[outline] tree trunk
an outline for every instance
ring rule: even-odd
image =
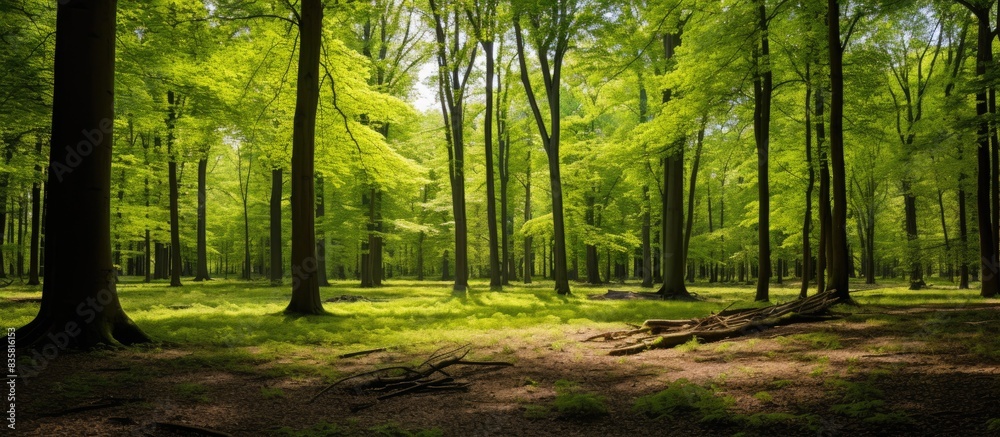
[[[689,259],[689,245],[693,229],[694,211],[697,177],[704,140],[705,128],[707,121],[707,115],[703,115],[701,122],[701,126],[698,132],[694,159],[693,159],[689,190],[687,216],[683,250],[685,262],[688,266],[693,266]],[[694,269],[689,267],[688,282],[694,282]]]
[[[32,199],[31,210],[31,228],[29,266],[29,277],[27,285],[39,285],[39,254],[41,206],[41,178],[43,174],[41,166],[36,164],[35,167],[36,178],[33,182],[31,195]],[[43,142],[40,137],[36,143],[36,152],[40,155],[42,151]]]
[[[992,208],[997,206],[991,204],[991,180],[990,124],[987,118],[989,112],[987,89],[982,89],[977,92],[976,99],[977,116],[979,117],[977,164],[978,169],[977,184],[977,208],[979,226],[981,280],[981,297],[993,297],[1000,293],[1000,277],[998,269],[996,250],[997,244],[994,225],[991,214]],[[978,21],[977,77],[984,77],[987,73],[987,67],[992,64],[992,32],[990,28],[987,8],[986,10],[975,11]]]
[[[904,205],[905,227],[907,235],[907,254],[909,259],[910,269],[909,274],[910,290],[921,290],[924,286],[921,253],[919,245],[916,212],[915,197],[912,192],[912,183],[908,180],[904,180],[902,183],[904,194]]]
[[[645,288],[653,288],[652,265],[652,252],[650,235],[651,225],[651,214],[650,210],[651,206],[648,191],[648,186],[643,186],[643,196],[645,203],[645,209],[643,213],[642,238],[642,282],[641,286]]]
[[[757,6],[760,41],[759,51],[755,49],[754,54],[756,71],[754,77],[754,133],[757,151],[758,197],[758,273],[755,301],[769,301],[769,282],[771,273],[770,220],[769,163],[769,137],[773,80],[771,68],[768,30],[769,20],[764,2],[760,0]]]
[[[282,223],[282,212],[283,172],[282,168],[273,168],[271,174],[272,181],[270,203],[270,279],[271,285],[281,285],[283,281],[283,252]]]
[[[174,129],[177,117],[176,108],[178,100],[172,90],[167,92],[168,111],[167,128],[168,172],[170,229],[171,238],[170,277],[170,287],[178,287],[182,285],[180,278],[182,266],[180,250],[179,215],[178,207],[179,195],[178,190],[177,165],[176,158],[173,153]]]
[[[684,254],[683,191],[684,161],[684,139],[680,138],[672,144],[667,157],[663,159],[663,182],[661,226],[661,256],[663,283],[657,293],[665,297],[674,298],[691,298],[685,284]],[[666,61],[672,60],[675,50],[681,43],[680,31],[676,34],[665,33],[663,37],[663,45]],[[671,89],[665,89],[662,95],[662,101],[665,106],[671,99]]]
[[[485,149],[487,218],[489,241],[490,289],[494,291],[501,291],[502,285],[500,255],[497,226],[496,196],[494,183],[493,148],[494,81],[495,71],[493,45],[493,41],[481,41],[486,59],[486,96],[484,138]]]
[[[524,264],[523,281],[526,285],[532,283],[532,276],[533,272],[532,268],[533,264],[532,236],[526,235],[523,242]],[[526,223],[532,219],[531,198],[531,155],[530,150],[527,153],[527,165],[524,185],[525,189],[524,221]]]
[[[60,350],[72,348],[86,349],[101,344],[115,345],[148,342],[149,338],[130,320],[121,307],[116,290],[116,277],[111,261],[110,202],[113,120],[116,4],[115,0],[93,1],[60,1],[57,12],[52,127],[46,222],[45,279],[39,312],[34,320],[17,331],[18,346],[25,347],[39,346],[42,353],[34,353],[36,366],[56,357]]]
[[[323,224],[325,213],[325,187],[323,175],[318,173],[315,179],[316,189],[316,199],[315,212],[317,232],[316,230],[317,282],[322,286],[330,286],[327,277],[327,266],[325,253],[326,249],[326,245],[325,230]]]
[[[211,280],[208,269],[206,227],[207,214],[206,206],[206,188],[207,168],[208,158],[203,156],[199,161],[198,166],[198,194],[197,253],[197,261],[195,277],[194,281]]]
[[[831,188],[833,193],[832,220],[831,226],[832,230],[832,257],[829,261],[830,265],[830,279],[826,289],[836,290],[837,298],[850,301],[848,275],[847,235],[846,224],[847,210],[843,128],[844,85],[843,72],[843,51],[840,38],[840,13],[838,0],[828,0],[828,45],[830,60],[831,97],[830,110],[830,144]]]
[[[302,0],[299,24],[300,38],[296,108],[293,123],[293,136],[291,182],[292,234],[291,270],[292,274],[292,296],[285,313],[311,315],[325,313],[320,296],[317,271],[318,267],[315,250],[315,218],[314,165],[316,116],[319,93],[318,86],[323,14],[323,6],[321,0]]]
[[[812,157],[812,102],[813,84],[811,83],[810,66],[806,63],[806,78],[807,86],[805,100],[805,147],[808,178],[805,196],[805,207],[802,236],[802,249],[801,284],[799,297],[803,299],[807,297],[810,280],[812,273],[812,256],[810,236],[812,225],[812,195],[815,183],[815,174]]]

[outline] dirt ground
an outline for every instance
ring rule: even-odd
[[[992,350],[995,340],[976,347],[976,335],[995,331],[1000,321],[1000,302],[961,308],[923,307],[903,310],[870,306],[841,309],[854,315],[837,321],[786,326],[727,341],[668,350],[653,350],[626,358],[606,355],[613,344],[581,341],[599,330],[568,329],[565,344],[502,343],[473,346],[477,352],[515,363],[513,367],[455,369],[454,377],[471,383],[467,391],[407,395],[381,401],[353,413],[351,408],[372,399],[335,388],[312,403],[306,402],[327,384],[317,378],[263,376],[260,372],[209,366],[199,369],[171,367],[170,358],[191,353],[180,347],[166,347],[155,353],[122,351],[77,354],[54,361],[41,376],[19,388],[18,434],[41,436],[139,436],[213,435],[173,431],[154,424],[167,422],[200,427],[239,436],[268,435],[420,435],[419,431],[436,430],[445,436],[544,435],[644,436],[649,435],[940,435],[955,436],[1000,435],[1000,351]],[[731,398],[728,414],[746,419],[758,413],[789,413],[766,420],[704,420],[696,410],[680,410],[671,416],[651,417],[633,410],[637,398],[663,391],[669,383],[682,378],[713,389],[717,396]],[[567,417],[553,408],[556,380],[574,381],[580,391],[601,396],[608,413],[591,417]],[[135,368],[144,368],[144,377],[90,390],[70,401],[51,394],[67,392],[70,375],[88,374],[114,381]],[[360,372],[420,358],[387,350],[338,362],[345,373]],[[877,405],[849,397],[849,387],[861,388]],[[103,403],[120,405],[75,412],[70,408]],[[178,395],[178,385],[193,384],[187,396]]]

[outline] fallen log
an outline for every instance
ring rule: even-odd
[[[648,320],[638,329],[608,332],[590,337],[586,341],[602,340],[607,341],[624,340],[643,333],[647,335],[630,344],[620,345],[611,350],[609,354],[615,356],[639,353],[654,348],[671,348],[688,342],[694,339],[704,342],[712,342],[750,334],[782,325],[812,321],[828,320],[840,317],[829,313],[829,309],[840,301],[834,291],[830,290],[807,298],[769,307],[731,310],[727,309],[706,317],[687,320]]]

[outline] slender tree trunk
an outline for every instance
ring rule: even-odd
[[[805,207],[802,236],[802,257],[800,298],[806,298],[812,273],[812,254],[810,238],[812,226],[812,195],[815,183],[815,174],[812,156],[812,101],[813,85],[811,81],[810,67],[808,63],[805,68],[807,86],[805,100],[805,148],[808,179],[805,197]]]
[[[701,126],[697,135],[697,139],[694,159],[693,159],[688,198],[688,204],[686,226],[684,241],[683,251],[685,262],[688,266],[688,282],[694,282],[695,271],[688,257],[689,253],[689,246],[693,228],[695,197],[698,171],[700,163],[701,154],[704,141],[705,128],[707,121],[707,116],[702,116]]]
[[[320,286],[330,286],[327,278],[326,247],[326,243],[325,230],[323,224],[325,213],[325,186],[322,174],[317,173],[315,180],[316,188],[316,202],[315,209],[316,225],[317,229],[316,234],[317,280]]]
[[[768,30],[769,21],[764,1],[760,0],[757,5],[758,19],[758,28],[761,34],[759,52],[755,50],[755,62],[757,70],[754,77],[754,95],[755,99],[754,118],[754,133],[757,147],[758,201],[758,273],[755,301],[769,301],[769,283],[771,272],[769,167],[769,139],[773,77],[771,69]]]
[[[846,224],[847,210],[843,128],[844,85],[843,70],[843,51],[840,38],[840,13],[838,0],[828,0],[828,45],[830,57],[831,100],[830,109],[830,143],[831,187],[833,193],[832,218],[832,259],[830,259],[830,279],[826,289],[836,290],[836,294],[840,300],[850,300],[848,276],[849,270],[847,247],[847,235]]]
[[[300,42],[295,114],[293,124],[293,137],[291,183],[292,233],[291,271],[292,275],[292,296],[285,313],[308,315],[325,313],[320,297],[315,248],[315,202],[314,179],[315,127],[319,93],[319,64],[322,41],[323,3],[319,0],[302,0],[299,24]]]
[[[524,262],[523,282],[526,284],[532,283],[533,250],[532,245],[532,236],[526,235],[523,242]],[[524,218],[525,224],[532,219],[531,198],[531,153],[529,149],[527,153],[527,162],[524,188],[525,186],[525,195]]]
[[[283,281],[283,249],[282,226],[282,212],[283,172],[282,168],[273,168],[271,174],[270,219],[270,281],[273,286],[281,285]]]
[[[598,250],[596,246],[592,244],[586,244],[586,258],[587,282],[591,284],[601,284],[602,282],[599,272],[599,259]],[[593,189],[591,189],[586,196],[585,224],[591,227],[595,227],[595,199]]]
[[[182,266],[180,248],[179,219],[178,203],[179,199],[178,187],[177,166],[176,158],[173,153],[174,129],[177,117],[176,106],[179,102],[173,91],[168,91],[167,95],[168,105],[167,133],[168,167],[169,201],[170,229],[171,236],[170,287],[178,287],[182,285],[180,278]]]
[[[643,186],[643,194],[645,205],[645,209],[643,213],[642,238],[642,282],[641,286],[645,288],[652,288],[653,284],[652,269],[653,271],[652,258],[652,253],[650,233],[651,229],[651,214],[650,209],[651,207],[648,190],[648,186]]]
[[[198,213],[197,233],[197,264],[196,268],[195,281],[211,280],[208,269],[206,226],[207,215],[206,194],[207,165],[208,161],[207,157],[203,157],[199,160],[198,167]]]
[[[121,307],[116,290],[116,278],[111,260],[110,203],[114,84],[116,1],[90,1],[72,0],[59,3],[57,12],[52,128],[46,223],[45,279],[39,312],[34,320],[16,332],[19,347],[42,346],[42,354],[48,359],[48,349],[88,348],[101,344],[115,345],[148,342],[149,338],[130,320]]]
[[[31,231],[29,263],[29,279],[26,285],[39,285],[39,254],[41,206],[41,178],[43,174],[41,166],[36,164],[35,167],[36,179],[33,181],[31,195],[32,199],[31,210]],[[36,152],[40,155],[42,151],[43,142],[40,137],[36,142]]]
[[[496,196],[494,183],[493,148],[494,80],[495,73],[494,56],[493,50],[494,46],[492,41],[482,41],[481,44],[484,50],[486,61],[486,98],[484,135],[486,174],[486,193],[489,242],[490,290],[500,291],[502,287],[501,269],[499,243],[497,225]]]

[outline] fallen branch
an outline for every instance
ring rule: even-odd
[[[670,348],[697,339],[704,342],[712,342],[745,335],[786,324],[829,320],[839,317],[829,314],[829,308],[840,302],[833,290],[783,304],[760,308],[728,310],[728,307],[718,313],[706,317],[687,320],[647,320],[639,329],[610,332],[589,337],[586,341],[603,340],[607,341],[622,340],[641,334],[652,334],[632,343],[616,347],[610,351],[610,355],[624,355],[637,353],[654,348]]]
[[[394,366],[348,376],[332,383],[312,397],[308,402],[311,403],[330,390],[348,381],[363,380],[348,389],[356,394],[378,394],[376,400],[382,400],[406,394],[417,392],[456,390],[465,390],[470,383],[456,380],[446,369],[452,366],[481,366],[504,367],[513,366],[513,363],[493,361],[473,361],[464,359],[471,351],[468,345],[448,350],[440,349],[431,354],[429,358],[416,367]],[[375,405],[372,403],[366,403],[352,409],[362,409]]]

